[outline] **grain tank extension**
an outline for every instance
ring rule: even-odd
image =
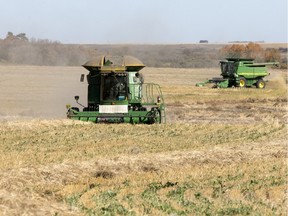
[[[235,87],[248,87],[255,86],[260,89],[265,88],[266,84],[264,77],[269,75],[266,65],[278,65],[278,62],[256,63],[255,64],[254,59],[232,58],[227,58],[223,61],[220,61],[221,73],[221,77],[216,77],[201,83],[197,83],[196,86],[203,86],[208,83],[214,83],[214,87],[220,88]]]
[[[80,96],[75,96],[75,99],[78,104],[83,107],[81,112],[80,108],[67,105],[67,117],[76,120],[90,121],[98,123],[102,122],[115,123],[144,123],[146,124],[161,123],[165,122],[165,105],[160,86],[153,83],[144,83],[143,76],[138,72],[146,66],[141,61],[134,57],[130,56],[100,56],[95,59],[87,62],[82,66],[90,72],[87,76],[88,87],[87,104],[85,107],[78,102]],[[83,81],[85,77],[83,73],[80,80]]]

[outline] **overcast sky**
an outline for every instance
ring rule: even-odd
[[[5,38],[8,31],[18,34],[24,32],[28,38],[47,39],[64,43],[98,44],[103,43],[142,43],[146,44],[187,43],[195,43],[202,39],[218,43],[232,41],[254,41],[277,42],[287,42],[287,0],[164,0],[0,0],[1,5],[0,16],[0,38]]]

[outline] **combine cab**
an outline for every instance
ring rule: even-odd
[[[152,83],[144,83],[143,76],[138,72],[146,66],[139,60],[131,56],[117,57],[119,56],[101,56],[82,65],[90,72],[87,76],[88,88],[88,103],[85,107],[78,102],[79,97],[75,96],[76,102],[84,108],[81,112],[79,107],[72,107],[67,104],[67,117],[76,120],[90,121],[98,123],[102,122],[115,123],[143,123],[147,124],[162,123],[166,121],[165,114],[165,105],[160,86]],[[85,77],[83,73],[81,76],[81,80],[83,83]]]
[[[242,59],[228,58],[224,61],[220,61],[221,71],[221,77],[208,80],[202,83],[197,83],[196,86],[203,86],[208,83],[214,83],[214,87],[218,88],[237,87],[250,87],[254,85],[258,88],[262,89],[266,87],[266,82],[263,80],[265,76],[269,75],[266,65],[277,65],[277,62],[261,63],[255,63],[253,59]]]

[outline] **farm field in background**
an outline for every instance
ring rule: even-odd
[[[74,95],[80,95],[80,103],[86,103],[86,85],[79,82],[80,74],[86,72],[84,68],[74,67],[0,66],[1,79],[0,94],[1,105],[0,115],[0,214],[7,215],[29,214],[34,215],[167,215],[249,215],[285,215],[287,211],[287,84],[287,71],[270,69],[271,76],[266,77],[269,81],[265,89],[248,88],[214,89],[207,87],[195,87],[195,83],[220,75],[220,68],[205,69],[145,68],[142,72],[146,82],[153,82],[161,85],[167,108],[167,124],[156,125],[100,124],[65,120],[66,104],[74,105]]]

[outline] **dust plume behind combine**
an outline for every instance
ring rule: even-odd
[[[33,118],[43,118],[47,119],[56,118],[65,118],[66,109],[65,105],[74,102],[74,95],[79,95],[84,104],[86,101],[86,85],[80,84],[79,80],[80,76],[83,72],[81,68],[71,67],[21,66],[0,66],[1,79],[0,82],[1,98],[0,119]]]
[[[145,68],[143,72],[146,82],[152,82],[161,84],[167,108],[167,122],[196,122],[200,121],[233,122],[237,122],[240,118],[242,122],[256,121],[267,118],[278,118],[282,121],[285,119],[287,98],[285,96],[287,74],[283,71],[279,70],[270,70],[271,75],[267,77],[269,81],[265,90],[261,90],[253,88],[241,89],[237,88],[233,89],[224,89],[196,88],[194,84],[209,77],[219,76],[219,69],[183,69],[161,68]],[[28,66],[0,66],[1,79],[0,92],[0,98],[1,102],[0,111],[0,120],[23,119],[39,118],[44,119],[66,118],[66,104],[76,105],[74,98],[75,94],[80,96],[79,102],[86,106],[87,100],[87,84],[78,82],[82,73],[86,74],[85,68],[79,67],[72,67]]]

